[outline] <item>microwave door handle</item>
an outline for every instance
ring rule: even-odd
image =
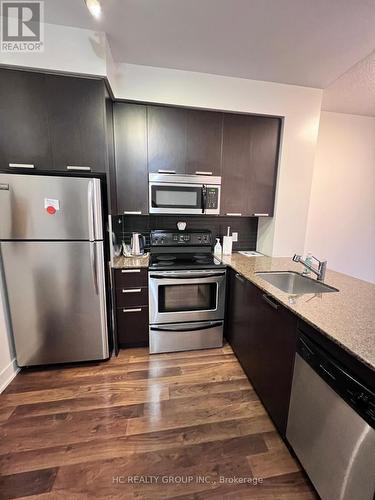
[[[202,214],[204,214],[206,210],[207,193],[207,189],[206,185],[202,185],[201,198],[202,210]]]

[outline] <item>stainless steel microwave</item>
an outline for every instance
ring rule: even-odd
[[[191,175],[149,173],[149,214],[195,214],[218,215],[220,212],[220,203],[221,177],[217,176]]]

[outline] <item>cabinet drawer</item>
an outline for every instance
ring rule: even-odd
[[[148,287],[142,288],[143,287],[135,288],[127,288],[123,287],[116,289],[116,300],[118,308],[122,307],[143,306],[148,305]]]
[[[117,329],[119,344],[123,346],[140,345],[144,345],[148,344],[149,333],[148,310],[148,306],[140,306],[142,307],[126,308],[117,308]]]
[[[148,285],[148,268],[139,268],[135,269],[131,268],[124,269],[116,269],[115,272],[116,288],[124,287],[125,288],[144,287]]]

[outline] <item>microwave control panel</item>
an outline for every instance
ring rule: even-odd
[[[212,187],[208,186],[207,189],[207,196],[206,209],[216,209],[218,208],[219,198],[219,188],[217,187]]]

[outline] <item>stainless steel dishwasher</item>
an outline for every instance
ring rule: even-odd
[[[375,491],[375,395],[370,389],[365,387],[342,366],[322,349],[305,336],[301,335],[298,340],[287,428],[287,438],[317,491],[323,500],[373,500]]]

